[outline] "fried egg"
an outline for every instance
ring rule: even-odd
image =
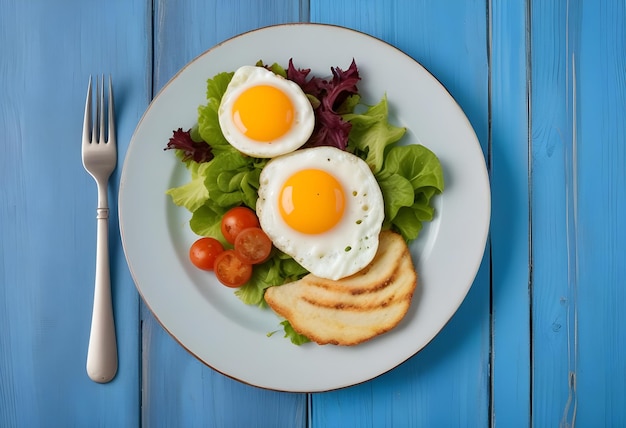
[[[275,74],[260,66],[243,66],[235,72],[222,98],[218,111],[219,123],[223,134],[227,141],[242,153],[259,158],[269,158],[288,153],[302,146],[312,134],[315,120],[312,105],[298,84]]]
[[[331,147],[317,147],[296,151],[270,160],[261,172],[256,209],[261,226],[277,248],[291,256],[310,272],[319,277],[335,280],[354,274],[365,267],[375,256],[378,246],[378,239],[384,217],[384,209],[382,192],[370,168],[362,159],[345,151]]]

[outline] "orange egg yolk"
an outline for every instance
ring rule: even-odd
[[[251,139],[260,142],[271,142],[287,133],[291,127],[294,117],[294,107],[289,97],[282,91],[274,86],[266,85],[260,85],[251,87],[242,92],[234,103],[232,113],[235,124],[242,133]]]
[[[288,178],[280,191],[279,208],[282,218],[291,228],[305,234],[319,234],[327,231],[334,227],[342,218],[345,205],[345,197],[343,188],[334,176],[327,172],[316,169],[307,169],[299,171]]]

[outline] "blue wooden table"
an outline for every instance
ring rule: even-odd
[[[626,3],[621,0],[585,1],[487,0],[154,0],[0,0],[0,427],[348,427],[352,426],[499,427],[626,427],[626,49]],[[216,44],[245,31],[284,22],[332,23],[365,32],[400,48],[435,75],[464,109],[482,145],[492,184],[491,232],[482,265],[467,297],[454,317],[427,347],[394,370],[365,383],[340,390],[312,394],[276,392],[247,385],[217,373],[194,358],[163,330],[140,300],[130,275],[119,238],[116,198],[112,197],[111,244],[113,296],[119,346],[119,373],[110,384],[95,384],[86,376],[85,363],[93,295],[96,185],[80,164],[80,140],[86,83],[90,74],[112,74],[115,84],[120,165],[112,177],[111,196],[117,193],[122,164],[132,133],[151,99],[184,64]]]

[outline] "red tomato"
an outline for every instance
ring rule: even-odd
[[[236,288],[245,284],[252,277],[252,265],[242,260],[235,250],[226,250],[218,256],[215,262],[214,269],[216,276],[221,283],[232,288]]]
[[[269,257],[272,247],[272,243],[269,237],[265,233],[264,231],[257,227],[253,227],[242,230],[235,239],[234,248],[243,261],[252,264],[257,264],[263,262]]]
[[[247,207],[240,206],[231,209],[224,214],[221,223],[221,231],[224,237],[229,243],[234,244],[237,235],[244,229],[252,227],[260,227],[259,221],[254,211]]]
[[[214,264],[216,259],[224,250],[222,244],[216,239],[209,237],[205,237],[199,239],[192,244],[189,251],[189,257],[192,263],[197,267],[204,270],[213,270]]]

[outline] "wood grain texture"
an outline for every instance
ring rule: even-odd
[[[605,1],[594,3],[572,1],[560,7],[551,7],[541,2],[533,2],[533,166],[533,229],[552,231],[544,235],[537,234],[534,244],[534,308],[535,353],[534,418],[537,424],[559,423],[563,426],[622,426],[626,424],[625,394],[626,368],[624,363],[626,344],[626,326],[620,305],[626,300],[626,292],[623,285],[626,277],[626,227],[623,220],[626,216],[626,149],[625,33],[626,7],[622,1]]]
[[[489,10],[490,24],[490,53],[491,169],[492,200],[491,247],[492,261],[491,270],[492,292],[492,384],[491,399],[492,425],[506,427],[525,427],[530,425],[531,398],[530,393],[530,333],[530,255],[529,148],[528,113],[529,96],[527,82],[527,10],[525,2],[501,2],[493,1]]]
[[[489,347],[490,343],[489,292],[489,259],[487,255],[472,288],[460,309],[440,334],[420,353],[390,372],[364,384],[342,390],[312,395],[312,427],[389,426],[487,426],[489,418]],[[486,153],[488,140],[487,4],[483,1],[461,2],[409,1],[347,1],[311,0],[311,21],[336,24],[363,31],[393,44],[417,60],[439,79],[466,112]]]
[[[28,1],[20,2],[1,0],[0,5],[0,86],[0,183],[2,195],[0,199],[0,329],[0,427],[67,426],[135,426],[139,420],[138,298],[125,263],[117,230],[116,204],[111,206],[111,273],[119,352],[119,371],[113,382],[103,385],[90,382],[85,369],[94,282],[96,238],[96,183],[82,168],[80,151],[83,111],[89,74],[111,73],[118,98],[118,127],[119,157],[123,158],[131,133],[148,100],[144,82],[148,65],[146,53],[147,4],[141,1],[121,1],[106,3],[94,1]],[[115,196],[120,169],[112,177],[111,196]],[[133,24],[110,27],[115,22]]]
[[[626,193],[626,5],[621,1],[613,0],[593,3],[581,2],[580,50],[574,58],[576,99],[575,103],[576,125],[576,155],[574,159],[576,199],[574,209],[576,213],[577,255],[577,332],[578,370],[576,375],[577,401],[576,423],[580,425],[626,426],[626,321],[622,305],[626,300]]]
[[[533,423],[547,426],[571,426],[574,407],[576,403],[575,390],[570,387],[570,373],[575,373],[576,366],[574,327],[576,305],[575,294],[575,265],[569,262],[575,259],[575,239],[570,233],[573,229],[573,214],[571,210],[573,174],[572,163],[573,145],[572,67],[571,60],[577,28],[573,13],[569,17],[567,4],[558,2],[550,5],[533,3],[531,12],[532,114],[532,248],[533,270],[532,278],[533,332]]]
[[[143,381],[143,395],[142,422],[145,427],[171,426],[234,427],[302,427],[306,425],[307,407],[307,394],[293,394],[270,391],[247,385],[218,373],[204,365],[187,352],[164,331],[147,308],[142,305]],[[258,2],[244,1],[180,1],[162,0],[155,2],[154,19],[154,93],[156,94],[173,75],[189,61],[218,43],[243,32],[269,25],[287,22],[296,22],[307,15],[308,10],[302,10],[300,1],[278,0]]]

